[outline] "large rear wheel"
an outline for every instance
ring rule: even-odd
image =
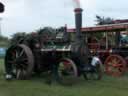
[[[32,52],[30,48],[23,44],[19,44],[19,45],[12,47],[9,48],[6,53],[5,60],[5,68],[7,76],[8,74],[12,76],[13,78],[20,79],[27,79],[31,76],[33,69],[34,64],[34,60]]]

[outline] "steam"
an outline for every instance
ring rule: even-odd
[[[75,8],[80,8],[81,7],[80,4],[80,0],[73,0]]]

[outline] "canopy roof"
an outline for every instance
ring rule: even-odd
[[[120,31],[126,31],[124,30],[128,29],[128,23],[121,23],[119,24],[114,24],[104,25],[100,25],[93,27],[85,27],[81,29],[83,33],[84,32],[107,32]],[[72,29],[67,29],[67,32],[75,32],[75,28],[70,28]]]

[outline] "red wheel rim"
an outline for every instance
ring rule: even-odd
[[[107,58],[105,61],[105,72],[109,75],[117,77],[122,75],[125,71],[126,66],[126,62],[121,56],[117,55],[111,55],[108,57]]]

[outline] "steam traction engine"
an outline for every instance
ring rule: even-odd
[[[76,77],[82,75],[86,78],[84,79],[88,79],[91,77],[95,77],[92,79],[100,79],[102,74],[101,73],[101,63],[97,56],[94,55],[94,56],[91,55],[85,41],[82,37],[81,29],[82,21],[82,13],[81,15],[82,9],[80,8],[76,8],[75,11],[76,31],[76,40],[73,42],[70,41],[68,35],[66,28],[64,28],[63,32],[58,32],[55,37],[55,38],[50,39],[50,38],[46,40],[47,39],[41,38],[40,34],[34,35],[32,40],[25,40],[25,38],[20,39],[17,44],[15,44],[8,48],[7,53],[6,51],[5,63],[6,79],[16,78],[19,79],[24,79],[29,78],[32,74],[37,73],[46,72],[50,71],[55,80],[56,80],[60,82],[64,82],[66,80],[70,81],[69,80],[69,78]]]

